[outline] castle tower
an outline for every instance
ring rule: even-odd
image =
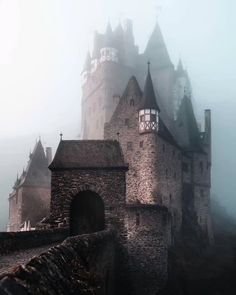
[[[156,88],[158,88],[158,92],[160,97],[160,107],[164,108],[170,120],[173,116],[174,107],[173,102],[173,94],[174,88],[173,90],[174,74],[174,67],[170,59],[168,51],[158,22],[157,22],[152,34],[148,42],[145,50],[143,55],[144,55],[145,62],[151,61],[152,65],[152,74],[153,82]]]
[[[95,31],[94,40],[94,46],[91,61],[88,55],[81,77],[82,81],[82,139],[104,139],[104,124],[109,121],[116,107],[128,81],[131,76],[135,76],[142,87],[145,83],[146,69],[146,64],[149,59],[152,63],[152,73],[153,83],[155,91],[158,89],[159,99],[159,106],[162,112],[161,116],[164,120],[167,127],[171,129],[174,115],[174,92],[175,70],[170,58],[158,23],[156,25],[143,54],[139,54],[138,48],[135,44],[134,39],[132,21],[126,20],[123,25],[119,24],[115,30],[113,31],[109,23],[104,35]]]
[[[94,47],[91,61],[87,58],[86,66],[81,74],[82,78],[82,139],[104,139],[104,124],[109,121],[113,113],[129,77],[130,77],[133,72],[134,61],[138,54],[138,49],[135,47],[132,29],[132,23],[128,22],[123,29],[120,23],[114,32],[109,23],[108,25],[105,34],[100,34],[95,31],[94,42]]]
[[[47,147],[47,157],[45,154],[44,149],[40,140],[36,144],[33,153],[31,153],[26,170],[23,171],[20,177],[18,177],[14,185],[13,190],[9,197],[9,220],[8,231],[20,231],[25,223],[29,224],[34,228],[36,224],[49,214],[50,194],[50,172],[48,168],[49,163],[51,160],[51,149]]]
[[[176,135],[178,142],[185,154],[183,168],[183,209],[185,222],[184,223],[185,225],[196,224],[200,227],[206,238],[211,242],[213,242],[213,234],[210,207],[211,170],[211,118],[209,109],[205,111],[205,132],[201,133],[198,128],[197,122],[194,113],[191,99],[185,95],[181,103],[176,122]],[[188,206],[187,211],[184,206]]]
[[[174,116],[175,120],[177,118],[177,114],[183,98],[186,94],[189,98],[191,96],[192,92],[191,84],[189,79],[187,71],[184,69],[183,64],[181,59],[180,59],[176,70],[175,73],[174,92]]]

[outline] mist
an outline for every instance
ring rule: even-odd
[[[142,52],[153,29],[157,18],[164,36],[172,62],[176,65],[180,56],[188,71],[192,85],[197,117],[200,123],[203,124],[203,110],[209,107],[212,111],[213,145],[212,196],[218,199],[231,215],[236,215],[236,184],[235,177],[236,158],[234,154],[236,149],[235,116],[236,102],[235,75],[236,63],[236,38],[234,33],[236,4],[233,0],[214,0],[202,1],[186,0],[138,1],[111,1],[49,0],[0,0],[0,98],[1,102],[0,115],[0,160],[1,164],[0,181],[0,229],[4,231],[8,216],[8,196],[15,180],[17,171],[21,172],[27,162],[30,149],[33,149],[36,140],[40,135],[45,146],[52,146],[55,152],[59,139],[59,133],[63,132],[64,139],[78,138],[80,134],[80,102],[81,92],[80,75],[87,51],[92,49],[93,30],[104,31],[109,20],[113,28],[123,19],[127,17],[133,20],[136,43]]]

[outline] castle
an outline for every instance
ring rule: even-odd
[[[167,281],[168,267],[168,247],[175,244],[176,240],[196,231],[209,243],[213,243],[213,234],[211,221],[210,204],[211,170],[211,110],[205,110],[205,132],[199,130],[191,99],[191,84],[180,60],[177,70],[172,64],[158,24],[156,26],[143,54],[139,54],[138,47],[135,45],[131,21],[126,21],[125,26],[120,25],[113,31],[109,23],[105,35],[95,32],[93,55],[88,54],[82,74],[82,140],[61,140],[53,160],[49,167],[51,171],[51,194],[50,223],[51,227],[69,227],[71,235],[97,232],[109,227],[116,230],[121,260],[120,275],[128,278],[132,287],[131,294],[156,294]]]
[[[171,61],[159,26],[157,22],[144,53],[140,54],[134,40],[132,22],[128,19],[122,27],[120,23],[113,32],[109,23],[104,35],[95,32],[92,58],[88,52],[82,75],[82,85],[83,89],[82,104],[82,129],[83,139],[109,139],[118,140],[121,146],[126,163],[129,163],[129,170],[127,174],[127,190],[126,199],[127,203],[158,204],[167,207],[172,216],[172,226],[179,230],[182,220],[183,202],[185,195],[189,195],[196,213],[198,222],[202,229],[212,239],[210,207],[211,165],[211,115],[210,110],[205,110],[205,132],[200,131],[195,117],[191,97],[191,87],[188,75],[180,60],[176,70]]]

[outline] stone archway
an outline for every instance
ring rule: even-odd
[[[85,190],[78,193],[72,200],[70,207],[70,231],[71,235],[77,235],[91,233],[103,230],[105,227],[105,215],[104,204],[102,198],[98,194],[94,192],[89,190]]]

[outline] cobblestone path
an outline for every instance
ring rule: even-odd
[[[18,251],[3,255],[0,255],[0,275],[4,274],[5,273],[13,271],[16,267],[20,265],[25,264],[33,257],[38,255],[46,251],[57,244],[51,244],[49,245],[36,248]]]

